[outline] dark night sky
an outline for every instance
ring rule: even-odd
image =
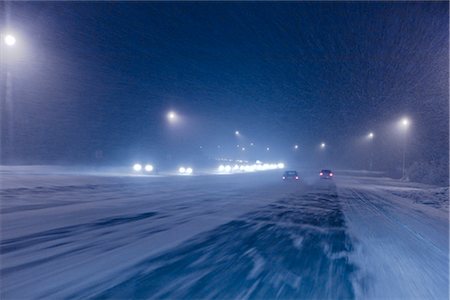
[[[377,159],[379,168],[390,168],[398,153],[398,138],[392,132],[393,122],[407,114],[413,121],[410,136],[410,161],[448,155],[448,3],[334,2],[311,3],[303,2],[188,3],[124,2],[3,2],[1,9],[5,21],[2,28],[10,28],[18,36],[17,51],[4,51],[2,66],[2,89],[6,89],[7,71],[11,84],[9,92],[2,92],[2,159],[4,163],[85,163],[91,161],[96,150],[103,149],[105,160],[126,162],[142,156],[160,157],[167,152],[177,155],[194,155],[201,145],[214,156],[217,144],[231,147],[237,143],[232,133],[238,128],[252,142],[277,149],[277,158],[286,156],[285,150],[297,142],[304,149],[299,159],[306,160],[317,151],[317,146],[323,139],[329,146],[328,159],[346,166],[362,167],[365,148],[358,142],[370,129],[376,132]],[[171,107],[185,117],[185,123],[177,128],[169,128],[164,116]]]

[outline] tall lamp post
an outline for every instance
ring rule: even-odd
[[[372,150],[373,146],[372,143],[370,145],[370,152],[369,165],[369,169],[371,172],[373,165],[373,148]],[[371,143],[373,141],[374,137],[374,133],[372,132],[370,132],[367,136],[367,138]]]
[[[16,43],[16,39],[13,35],[0,33],[0,64],[3,68],[0,68],[0,88],[1,92],[0,97],[0,106],[2,109],[1,118],[4,118],[6,120],[6,124],[2,122],[0,126],[0,132],[5,135],[7,141],[3,148],[9,156],[13,148],[13,138],[12,129],[13,125],[12,112],[12,94],[11,96],[12,90],[11,86],[12,84],[12,77],[8,68],[6,60],[9,52],[7,48],[11,48],[12,52],[14,47]],[[3,125],[7,125],[4,128]]]
[[[410,122],[408,118],[404,118],[400,120],[400,125],[403,131],[403,145],[402,164],[402,179],[406,178],[405,177],[406,172],[405,171],[406,152],[407,133],[407,129],[409,128]]]

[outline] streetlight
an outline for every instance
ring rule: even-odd
[[[296,150],[300,147],[298,145],[294,145],[294,149]]]
[[[323,149],[324,149],[326,145],[323,141],[320,146],[322,150]]]
[[[0,33],[0,39],[5,45],[6,46],[0,45],[0,65],[4,65],[5,73],[1,69],[0,76],[0,82],[5,82],[5,89],[0,92],[0,98],[4,98],[6,101],[7,114],[6,114],[4,119],[14,119],[13,113],[14,113],[12,100],[13,96],[12,94],[13,86],[13,78],[11,70],[9,70],[6,60],[10,54],[13,54],[14,49],[12,49],[16,43],[16,38],[11,34],[6,34]],[[10,153],[13,151],[15,142],[14,135],[10,135],[13,131],[11,127],[7,132],[8,138],[9,141],[5,143],[5,153]],[[7,120],[8,124],[12,127],[15,125],[9,120]],[[11,48],[10,51],[7,51],[7,47]]]
[[[8,34],[4,35],[3,39],[4,43],[8,46],[14,46],[16,42],[16,38],[12,35],[11,34]]]
[[[405,128],[407,128],[409,126],[410,122],[408,118],[403,118],[401,121],[401,125]]]
[[[369,166],[369,170],[372,170],[373,162],[373,148],[371,144],[370,146],[370,151]],[[373,132],[369,132],[368,136],[367,134],[367,139],[370,141],[372,141],[374,137],[374,133]]]
[[[266,151],[270,151],[270,147],[266,147]]]
[[[174,122],[178,119],[177,114],[173,111],[169,111],[167,114],[167,118],[169,121],[170,122]]]
[[[400,126],[403,131],[404,131],[403,142],[403,146],[402,165],[402,179],[406,178],[405,177],[405,167],[406,149],[407,129],[408,129],[410,124],[410,120],[407,118],[405,117],[400,120]]]
[[[235,132],[236,137],[237,136],[241,135],[240,134],[240,133],[237,129]]]

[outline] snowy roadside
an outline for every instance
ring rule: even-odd
[[[354,178],[341,178],[338,185],[349,234],[352,238],[355,250],[350,256],[352,262],[359,267],[358,277],[355,286],[357,298],[372,299],[448,299],[449,231],[448,200],[435,194],[444,195],[448,192],[448,188],[439,188],[411,183],[405,183],[388,179],[365,179],[361,181]]]

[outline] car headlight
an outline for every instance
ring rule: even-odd
[[[184,174],[186,172],[186,168],[182,167],[179,168],[179,173]]]
[[[147,164],[146,166],[145,164],[145,171],[150,172],[152,172],[154,168],[151,164]]]
[[[193,173],[193,169],[189,167],[185,170],[186,174],[192,174]]]
[[[142,165],[137,163],[133,165],[133,170],[137,172],[138,172],[142,170]]]

